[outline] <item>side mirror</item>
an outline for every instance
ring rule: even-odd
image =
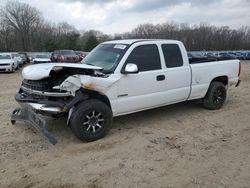
[[[127,65],[126,63],[125,69],[121,72],[124,74],[137,74],[139,71],[137,65],[132,63],[128,63]]]

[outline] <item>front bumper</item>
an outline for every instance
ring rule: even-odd
[[[32,108],[27,105],[26,107],[22,108],[15,109],[12,114],[11,119],[11,123],[14,124],[15,124],[16,121],[23,121],[28,123],[41,133],[44,136],[49,140],[49,142],[53,144],[54,145],[58,142],[54,135],[48,131],[47,127],[48,125],[45,119],[40,115],[35,112]]]
[[[69,114],[69,111],[72,110],[75,105],[87,99],[87,98],[86,94],[85,96],[82,91],[78,91],[75,96],[67,99],[68,100],[62,100],[64,99],[52,101],[45,98],[46,99],[37,99],[32,97],[32,95],[28,95],[28,96],[23,95],[22,90],[21,90],[17,93],[15,97],[16,101],[20,104],[21,108],[18,108],[14,110],[12,114],[11,119],[12,124],[13,124],[17,121],[23,121],[28,123],[42,134],[46,138],[47,138],[50,143],[55,144],[57,143],[57,139],[55,138],[53,134],[48,131],[48,124],[44,116],[48,116],[59,117]],[[69,115],[68,119],[69,121],[70,116],[71,115]]]
[[[0,72],[8,72],[12,71],[12,67],[10,63],[9,65],[3,65],[5,66],[0,65]]]
[[[64,110],[66,109],[59,107],[54,107],[46,106],[45,104],[31,103],[27,103],[25,104],[31,107],[29,108],[31,108],[36,112],[40,112],[42,114],[46,113],[55,115],[58,114],[66,113],[67,111]],[[22,106],[24,105],[22,103],[18,103]]]
[[[43,115],[49,116],[62,115],[67,113],[68,112],[67,103],[70,101],[51,101],[44,99],[45,100],[36,99],[31,96],[25,96],[21,93],[22,94],[18,93],[17,95],[16,93],[15,99],[19,104],[22,108],[26,108],[27,106],[37,113],[39,113]]]

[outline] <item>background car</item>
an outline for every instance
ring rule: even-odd
[[[29,63],[30,61],[28,54],[25,52],[18,52],[18,54],[20,54],[24,60],[24,63]]]
[[[250,60],[250,52],[242,51],[244,52],[240,52],[242,56],[242,60]]]
[[[78,55],[80,59],[80,61],[86,57],[89,52],[79,51],[75,51],[76,55]]]
[[[218,54],[221,56],[221,59],[226,59],[224,60],[233,59],[237,59],[236,55],[235,55],[231,53],[226,52],[222,52]]]
[[[188,56],[190,63],[198,62],[203,61],[208,59],[208,57],[206,57],[203,53],[199,52],[188,52]]]
[[[23,67],[24,63],[24,59],[22,58],[20,54],[14,53],[12,53],[13,58],[16,59],[16,60],[18,64],[18,68],[19,68]]]
[[[13,55],[10,53],[0,53],[0,72],[13,72],[18,68],[18,64],[17,59],[15,59]]]
[[[51,62],[51,59],[49,58],[50,57],[45,54],[38,54],[34,56],[33,62],[34,64],[37,63],[47,63]]]
[[[63,62],[72,63],[76,63],[80,62],[80,59],[78,55],[72,50],[57,50],[53,52],[51,56],[51,61],[54,62]]]

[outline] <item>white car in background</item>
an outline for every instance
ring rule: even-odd
[[[50,58],[48,58],[50,57],[45,54],[38,54],[37,56],[36,54],[33,60],[33,62],[34,64],[39,63],[47,63],[51,62]]]
[[[16,60],[18,64],[18,68],[21,67],[23,67],[24,63],[24,59],[22,58],[20,54],[14,53],[12,53],[13,58],[16,59]]]
[[[0,72],[14,72],[18,67],[18,62],[17,58],[15,58],[13,54],[9,53],[0,53]]]

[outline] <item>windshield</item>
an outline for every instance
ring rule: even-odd
[[[127,50],[128,49],[128,45],[122,44],[101,44],[98,46],[88,54],[82,62],[84,64],[92,65],[97,66],[103,68],[103,72],[107,73],[111,73],[114,72],[115,69],[121,59]]]
[[[75,52],[68,50],[64,50],[59,52],[61,53],[59,54],[64,55],[76,55]]]
[[[0,59],[11,59],[11,56],[9,55],[1,55],[0,53]]]
[[[39,58],[48,58],[48,56],[44,55],[37,55],[34,57]]]

